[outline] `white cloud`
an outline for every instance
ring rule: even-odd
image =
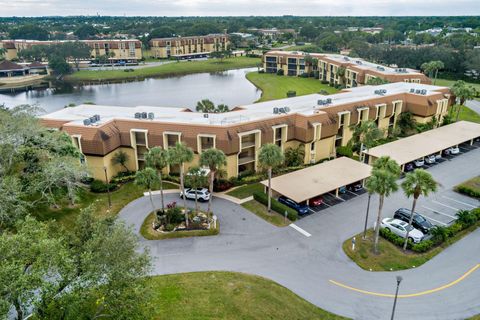
[[[477,0],[395,0],[295,0],[175,0],[153,0],[149,1],[133,0],[129,1],[99,0],[0,0],[0,16],[37,16],[60,15],[94,15],[98,13],[102,15],[145,15],[168,16],[187,16],[196,15],[203,16],[226,15],[230,16],[247,15],[282,15],[286,14],[316,16],[383,16],[395,16],[408,15],[413,16],[456,15],[480,15],[480,7]]]

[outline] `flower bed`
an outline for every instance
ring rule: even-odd
[[[146,239],[151,240],[155,240],[186,237],[215,235],[219,233],[219,222],[210,217],[204,212],[200,212],[196,213],[192,210],[187,208],[188,212],[188,228],[186,227],[184,209],[177,206],[175,202],[174,202],[167,205],[165,212],[153,212],[149,214],[142,224],[140,231],[141,235]]]

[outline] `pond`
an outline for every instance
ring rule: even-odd
[[[197,101],[204,99],[210,99],[216,104],[226,104],[231,107],[255,102],[261,96],[261,91],[246,79],[245,74],[256,70],[256,68],[247,68],[215,73],[203,73],[165,78],[149,78],[142,81],[87,85],[73,85],[65,82],[47,83],[25,90],[19,90],[15,92],[0,92],[0,104],[4,103],[8,107],[13,107],[22,104],[35,104],[48,113],[58,110],[71,103],[78,104],[89,102],[101,105],[107,105],[127,107],[142,106],[140,105],[166,107],[186,107],[195,108]]]

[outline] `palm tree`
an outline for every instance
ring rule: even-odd
[[[158,177],[154,169],[148,167],[142,170],[137,172],[135,176],[135,184],[136,184],[143,187],[147,189],[149,193],[149,196],[152,207],[152,211],[155,211],[155,206],[153,202],[152,193],[152,189],[157,182],[158,184]]]
[[[409,231],[413,221],[414,212],[418,198],[422,195],[426,197],[431,192],[436,192],[438,183],[435,181],[430,173],[423,169],[417,169],[412,172],[408,173],[405,178],[401,185],[404,192],[407,197],[413,196],[413,202],[411,212],[409,219],[409,227],[407,231],[403,248],[404,252],[407,248]]]
[[[353,134],[356,138],[360,144],[360,152],[359,150],[360,157],[360,161],[363,161],[364,155],[363,148],[365,147],[367,153],[370,148],[374,146],[376,141],[382,138],[384,134],[382,130],[379,129],[374,121],[369,120],[361,123],[360,126],[356,126]]]
[[[387,197],[393,192],[398,191],[398,186],[396,182],[400,174],[401,169],[395,161],[388,157],[381,157],[375,161],[372,171],[372,175],[366,180],[366,189],[379,195],[379,206],[375,228],[374,252],[378,254],[378,245],[380,225],[382,218],[382,213],[385,197]]]
[[[207,183],[207,178],[204,173],[204,172],[201,168],[197,167],[192,167],[188,170],[188,174],[186,177],[186,181],[189,186],[194,189],[198,189],[204,187]],[[196,192],[195,193],[195,214],[198,215],[198,196]]]
[[[203,99],[203,100],[197,102],[196,109],[196,111],[206,113],[210,113],[215,111],[215,105],[211,100],[207,99]]]
[[[113,164],[117,164],[123,166],[126,172],[130,171],[126,165],[126,164],[129,160],[130,157],[129,156],[126,152],[120,150],[116,153],[114,155],[111,160]]]
[[[154,168],[157,172],[158,178],[159,178],[161,198],[162,213],[166,212],[165,211],[163,186],[162,171],[164,169],[168,166],[169,157],[168,155],[168,151],[159,147],[155,147],[150,149],[146,156],[146,163],[148,167]]]
[[[271,189],[271,185],[272,169],[281,165],[284,161],[284,156],[280,147],[275,144],[268,143],[264,145],[260,148],[258,159],[260,165],[268,170],[268,212],[272,211],[271,210],[271,196],[272,194]]]
[[[217,149],[211,148],[201,153],[200,160],[200,165],[210,168],[210,178],[209,185],[210,197],[208,205],[207,213],[211,213],[211,206],[213,190],[213,187],[215,176],[219,167],[226,165],[226,157],[223,151]]]
[[[421,69],[427,74],[431,77],[433,73],[434,75],[434,79],[433,84],[435,84],[437,79],[438,71],[444,68],[444,64],[442,61],[438,60],[433,60],[435,61],[426,62],[421,65]]]
[[[184,205],[184,209],[186,224],[187,229],[188,227],[188,217],[186,201],[185,195],[184,180],[184,166],[185,162],[191,162],[193,159],[193,153],[192,149],[188,147],[184,144],[178,141],[175,146],[169,148],[168,153],[169,151],[170,164],[178,164],[180,167],[180,184]]]
[[[451,89],[454,96],[460,100],[460,103],[458,107],[456,117],[456,121],[458,121],[461,109],[465,102],[472,99],[476,96],[476,92],[475,88],[470,85],[467,86],[467,85],[464,81],[460,80],[455,82]]]
[[[369,213],[371,197],[373,193],[373,190],[370,190],[368,186],[366,184],[365,186],[366,191],[367,189],[368,194],[368,198],[366,214],[364,226],[364,230],[362,238],[364,241],[366,238],[367,229]]]
[[[224,104],[221,104],[217,105],[217,106],[215,110],[216,113],[221,113],[228,112],[229,110],[229,109],[228,105]]]

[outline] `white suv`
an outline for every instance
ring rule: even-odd
[[[185,197],[186,199],[195,200],[195,196],[197,196],[198,201],[204,202],[209,201],[210,197],[210,192],[205,188],[198,189],[186,188],[185,191]],[[180,192],[180,198],[183,198],[183,194],[184,193]]]
[[[416,167],[423,167],[425,163],[423,158],[419,159],[418,159],[414,161],[415,168]]]
[[[405,239],[408,229],[409,233],[408,237],[415,243],[419,243],[424,237],[424,234],[420,231],[408,225],[408,223],[398,219],[390,218],[384,218],[381,223],[381,228],[386,229],[399,236]]]
[[[435,155],[430,155],[425,157],[425,162],[428,164],[434,164],[436,161],[436,159]]]

